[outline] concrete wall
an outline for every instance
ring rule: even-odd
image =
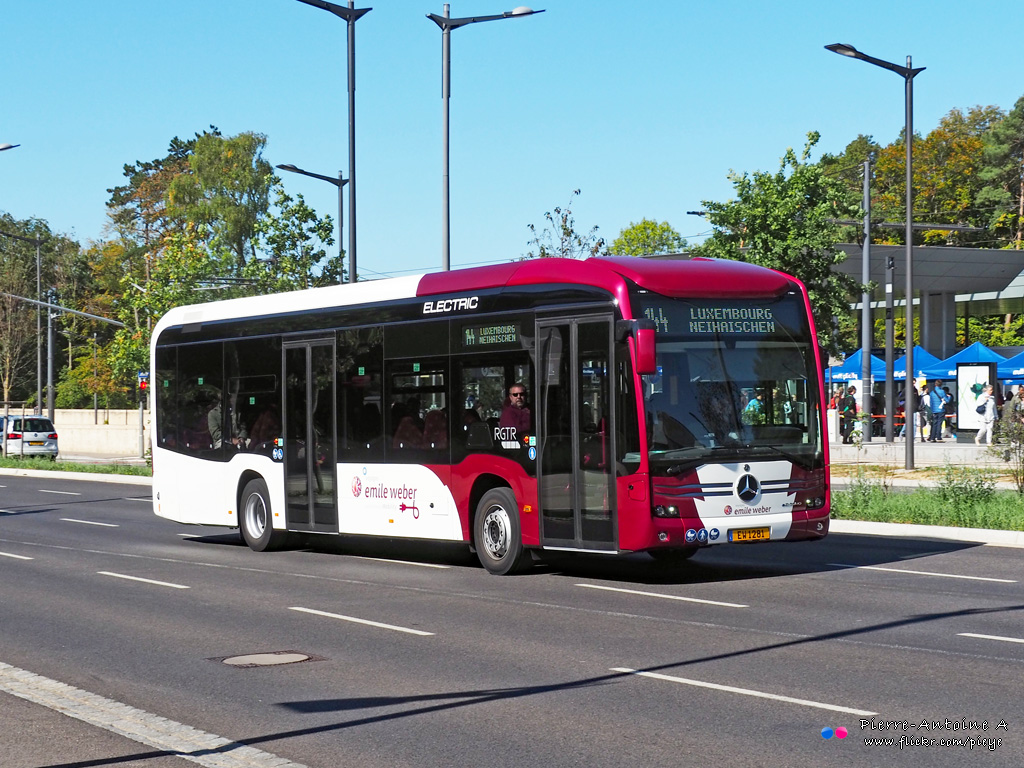
[[[92,409],[55,409],[54,422],[57,433],[60,455],[79,454],[115,457],[140,457],[139,410],[99,410],[97,418]],[[144,443],[148,451],[150,445],[150,412],[143,413]],[[10,408],[11,416],[21,414],[21,408]],[[30,415],[33,410],[26,410]]]

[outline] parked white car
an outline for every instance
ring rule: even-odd
[[[58,435],[50,419],[40,415],[24,416],[26,417],[11,415],[5,422],[5,417],[0,414],[0,444],[3,454],[9,457],[34,456],[48,456],[55,461],[58,454]]]

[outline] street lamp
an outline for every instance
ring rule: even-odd
[[[449,133],[450,69],[450,34],[451,30],[474,23],[512,18],[523,17],[544,12],[543,10],[536,11],[524,6],[499,14],[458,18],[449,18],[450,5],[446,2],[443,6],[443,15],[427,14],[427,18],[436,23],[442,32],[442,98],[443,102],[442,139],[442,251],[443,271],[450,270],[450,246]]]
[[[914,418],[916,414],[916,394],[914,383],[913,349],[914,345],[912,252],[913,244],[913,193],[912,172],[913,115],[913,78],[926,68],[913,68],[911,56],[907,56],[905,67],[864,54],[849,44],[832,44],[824,47],[835,53],[864,61],[899,74],[905,81],[906,208],[905,219],[905,238],[906,286],[905,290],[906,312],[906,365],[905,408],[906,438],[905,469],[914,470]],[[887,303],[892,293],[891,285],[887,285]],[[891,379],[893,371],[887,364],[887,376]],[[889,403],[890,409],[895,404]]]
[[[350,228],[348,253],[349,257],[350,282],[355,282],[356,268],[356,179],[355,130],[355,22],[373,8],[354,9],[354,0],[348,0],[348,8],[323,0],[297,0],[303,3],[329,12],[347,22],[347,68],[348,90],[348,125],[349,183],[349,214]],[[341,225],[340,210],[339,211],[339,229]],[[339,185],[339,197],[341,193]]]
[[[2,143],[4,144],[0,144],[0,151],[12,149],[21,146],[18,144]]]
[[[343,249],[342,245],[343,221],[343,186],[348,183],[339,170],[337,178],[310,172],[299,168],[292,164],[283,164],[275,166],[279,169],[322,180],[335,185],[338,190],[338,232],[339,266],[342,262]],[[355,264],[354,259],[350,258],[350,266],[349,283],[356,283]],[[339,273],[339,283],[342,277]]]
[[[0,235],[31,244],[35,246],[36,254],[36,301],[41,301],[41,263],[40,248],[43,241],[39,239],[29,238],[0,230]],[[36,402],[38,409],[42,411],[42,345],[41,307],[37,307],[37,330],[36,334],[37,348],[37,397]]]

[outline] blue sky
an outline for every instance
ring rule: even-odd
[[[529,251],[530,223],[542,229],[545,212],[572,200],[578,230],[595,227],[609,240],[641,217],[667,221],[691,241],[707,234],[706,222],[685,212],[731,195],[728,171],[774,170],[787,146],[802,147],[808,130],[821,132],[820,151],[838,152],[861,132],[888,144],[904,126],[904,81],[893,73],[823,50],[827,43],[848,42],[874,57],[928,68],[915,79],[915,130],[926,134],[951,108],[993,104],[1008,110],[1024,93],[1019,3],[996,0],[976,7],[944,0],[892,2],[606,2],[602,0],[536,0],[544,14],[465,27],[452,32],[451,157],[451,247],[453,268],[516,259]],[[0,209],[18,218],[38,217],[84,243],[105,237],[107,189],[123,182],[123,164],[163,157],[172,136],[188,137],[212,124],[228,135],[251,130],[268,136],[265,159],[331,175],[348,170],[345,23],[328,13],[293,0],[52,0],[7,4],[0,16],[0,141],[22,145],[0,154]],[[355,6],[374,8],[356,24],[356,136],[359,273],[364,278],[437,270],[441,264],[441,33],[425,14],[442,12],[442,2],[367,0]],[[300,194],[323,215],[337,212],[336,189],[324,182],[283,173],[287,191]],[[517,0],[451,0],[453,18],[511,10]]]

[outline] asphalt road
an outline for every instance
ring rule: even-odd
[[[152,516],[147,487],[51,478],[0,476],[0,713],[6,733],[0,744],[3,768],[117,766],[402,766],[827,766],[1019,766],[1024,764],[1024,562],[1019,548],[836,534],[821,542],[712,548],[673,570],[644,557],[557,557],[516,578],[488,576],[463,547],[318,538],[285,553],[254,553],[241,545],[236,532],[178,526]]]

